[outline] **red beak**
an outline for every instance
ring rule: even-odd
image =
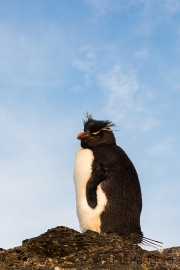
[[[77,137],[78,140],[83,140],[89,137],[89,133],[88,135],[87,132],[82,132],[78,134]]]

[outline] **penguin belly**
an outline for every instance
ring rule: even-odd
[[[80,146],[77,150],[76,154],[74,172],[74,178],[76,194],[76,201],[77,213],[80,225],[80,228],[82,232],[84,232],[89,229],[90,230],[95,231],[99,233],[101,232],[101,220],[100,216],[101,214],[104,210],[107,203],[107,199],[101,187],[101,183],[97,188],[97,205],[94,209],[89,206],[87,201],[86,194],[86,186],[90,177],[91,177],[92,171],[92,163],[94,159],[93,152],[89,149],[85,149],[81,147]]]

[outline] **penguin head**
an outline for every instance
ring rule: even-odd
[[[83,121],[84,125],[84,132],[79,133],[77,137],[77,139],[81,140],[81,147],[83,148],[87,148],[92,149],[99,146],[103,145],[116,144],[116,143],[112,128],[115,124],[108,120],[96,120],[92,118],[92,114],[91,116],[88,112],[86,115],[86,120]]]

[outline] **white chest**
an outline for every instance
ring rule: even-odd
[[[101,184],[97,188],[97,206],[93,209],[88,205],[86,197],[86,186],[88,181],[91,176],[92,170],[92,163],[94,158],[93,153],[92,151],[88,149],[84,149],[80,146],[77,150],[76,155],[74,171],[74,178],[76,193],[76,199],[77,213],[80,225],[82,232],[84,232],[88,229],[95,231],[100,232],[101,221],[100,220],[100,215],[104,208],[107,202],[106,196],[105,195],[101,188]]]

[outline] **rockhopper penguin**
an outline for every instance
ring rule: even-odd
[[[76,155],[74,173],[74,178],[76,194],[77,213],[80,225],[81,231],[84,232],[88,229],[100,233],[115,233],[120,236],[124,236],[131,240],[134,244],[144,243],[145,244],[153,244],[154,241],[144,237],[140,225],[140,216],[142,208],[142,200],[140,184],[136,170],[134,166],[129,158],[122,148],[116,145],[116,142],[112,128],[116,125],[108,120],[102,121],[93,119],[91,115],[87,114],[84,123],[84,132],[79,133],[77,137],[81,142],[81,146],[77,150]]]

